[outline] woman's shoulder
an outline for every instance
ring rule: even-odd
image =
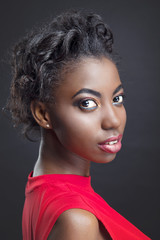
[[[48,240],[55,239],[59,239],[64,240],[62,239],[68,240],[77,239],[77,235],[79,240],[90,240],[105,239],[101,235],[99,224],[99,222],[95,215],[88,211],[81,209],[70,209],[68,210],[63,212],[59,217],[56,223],[52,229],[48,238]]]

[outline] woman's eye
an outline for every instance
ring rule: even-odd
[[[124,101],[125,95],[119,95],[115,97],[114,96],[113,103],[114,104],[122,104]]]
[[[94,100],[90,99],[85,99],[87,100],[82,100],[79,105],[80,108],[84,110],[92,110],[96,109],[98,105],[97,104]]]

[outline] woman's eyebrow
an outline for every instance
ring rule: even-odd
[[[122,89],[123,89],[123,85],[121,84],[114,90],[113,95],[114,95]]]
[[[73,98],[79,94],[84,93],[89,93],[96,96],[96,97],[101,98],[101,94],[98,92],[94,90],[86,88],[82,88],[84,89],[81,89],[71,97]]]
[[[94,90],[86,88],[82,88],[84,89],[81,89],[76,93],[72,96],[72,99],[76,96],[82,93],[89,93],[96,96],[96,97],[101,98],[101,94],[98,92]],[[123,85],[121,84],[114,90],[113,95],[115,95],[118,91],[119,93],[119,89],[120,91],[123,87]]]

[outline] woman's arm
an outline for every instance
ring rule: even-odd
[[[85,210],[79,209],[71,209],[62,213],[58,219],[51,232],[48,238],[48,240],[60,240],[58,239],[65,240],[93,240],[101,240],[108,239],[103,237],[99,227],[99,222],[95,216],[91,213]]]

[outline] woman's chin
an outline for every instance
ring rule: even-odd
[[[106,155],[101,158],[99,158],[92,162],[101,163],[108,163],[112,161],[116,158],[117,153],[107,153],[107,155],[105,154]]]

